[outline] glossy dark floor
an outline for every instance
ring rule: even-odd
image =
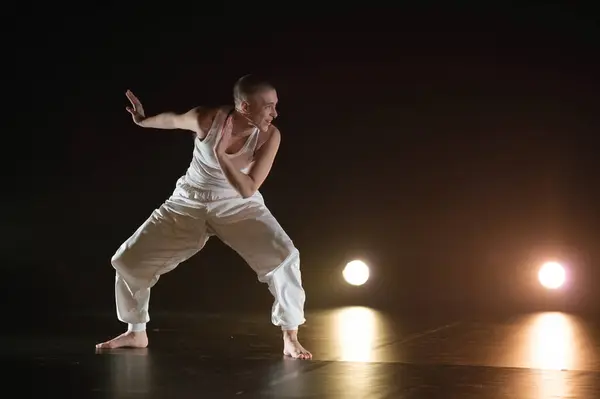
[[[94,343],[121,332],[121,325],[114,321],[114,315],[77,315],[62,319],[52,331],[13,334],[2,336],[3,384],[4,393],[14,388],[20,394],[9,397],[38,397],[52,395],[63,398],[326,398],[506,398],[523,399],[564,398],[600,398],[600,326],[597,322],[562,313],[539,313],[481,318],[401,317],[367,308],[354,307],[308,312],[308,324],[300,330],[301,341],[314,354],[314,361],[283,359],[280,333],[269,324],[268,315],[196,314],[155,314],[149,328],[150,348],[142,350],[95,351]]]

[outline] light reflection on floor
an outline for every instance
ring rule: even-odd
[[[510,323],[505,323],[504,329],[500,326],[499,331],[503,332],[501,345],[506,353],[502,358],[502,365],[551,371],[567,370],[572,371],[581,370],[600,371],[600,355],[597,340],[597,333],[589,323],[574,315],[557,312],[542,312],[526,315],[515,319]]]
[[[151,330],[151,348],[141,350],[124,349],[92,352],[96,337],[73,335],[27,337],[22,335],[12,337],[3,348],[4,356],[15,366],[7,380],[16,384],[17,376],[34,371],[39,383],[27,387],[35,396],[52,391],[64,391],[65,375],[69,375],[69,389],[76,397],[90,397],[90,392],[116,398],[137,397],[155,398],[172,397],[196,397],[199,391],[209,397],[233,397],[257,394],[251,397],[334,397],[355,398],[422,397],[511,397],[527,399],[547,399],[561,397],[600,398],[600,336],[597,321],[562,313],[539,313],[505,316],[487,314],[449,321],[441,311],[441,316],[426,313],[399,315],[365,307],[347,307],[307,313],[308,324],[301,329],[301,341],[314,355],[314,361],[297,361],[281,356],[281,338],[264,319],[264,315],[186,315],[179,318],[172,314],[155,324],[174,328]]]
[[[320,331],[324,335],[323,339],[311,344],[311,348],[324,360],[360,362],[396,362],[503,367],[511,367],[547,370],[591,370],[600,371],[600,355],[591,328],[576,317],[568,314],[555,312],[544,312],[522,315],[507,319],[491,321],[459,321],[453,324],[423,325],[420,330],[406,328],[401,322],[377,310],[365,307],[346,307],[322,312],[312,319],[314,323],[325,324]]]
[[[356,394],[368,395],[371,390],[370,386],[377,386],[379,378],[366,363],[399,363],[414,364],[485,367],[503,369],[530,369],[532,380],[523,386],[512,384],[511,389],[519,391],[528,397],[539,399],[567,397],[580,391],[581,383],[568,371],[577,370],[600,371],[598,367],[598,349],[584,324],[575,316],[557,312],[544,312],[522,315],[492,322],[462,321],[443,329],[444,324],[417,332],[401,331],[395,327],[397,321],[374,309],[363,307],[348,307],[332,310],[323,315],[332,323],[331,336],[324,344],[329,345],[330,360],[353,362],[347,375],[339,375],[331,381],[336,392],[352,392]],[[385,382],[380,381],[379,390],[384,390]]]
[[[568,316],[562,313],[543,313],[532,316],[532,320],[529,326],[530,336],[529,347],[530,345],[531,367],[535,368],[553,370],[560,370],[571,369],[574,365],[574,341],[575,339],[573,335],[574,323]]]
[[[365,307],[346,307],[338,310],[333,318],[334,328],[333,330],[340,347],[339,361],[348,361],[367,362],[373,360],[373,351],[377,334],[377,327],[376,318],[379,316],[375,310]]]
[[[573,368],[576,354],[574,345],[575,341],[574,333],[575,323],[568,315],[561,313],[541,313],[533,316],[530,325],[530,345],[531,367],[543,370],[538,374],[537,393],[540,399],[569,397],[574,389],[565,375],[561,370],[567,370]]]

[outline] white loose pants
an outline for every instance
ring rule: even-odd
[[[112,258],[112,264],[116,271],[116,284],[115,289],[117,316],[123,322],[132,324],[149,322],[150,291],[162,275],[172,270],[202,249],[209,238],[215,235],[239,254],[256,273],[260,282],[266,283],[274,299],[271,318],[273,324],[287,330],[295,329],[305,322],[304,313],[305,292],[302,287],[299,254],[291,240],[268,209],[259,193],[246,199],[228,194],[200,191],[187,185],[181,178],[171,197],[150,215],[132,236],[122,244]]]

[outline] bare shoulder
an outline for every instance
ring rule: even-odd
[[[218,108],[210,107],[198,106],[191,109],[186,114],[191,117],[198,122],[198,123],[203,128],[206,122],[211,122],[218,111]]]
[[[196,128],[190,130],[194,131],[201,138],[205,137],[208,132],[219,109],[220,108],[210,107],[198,106],[191,109],[185,113],[186,119],[190,122],[187,122]]]

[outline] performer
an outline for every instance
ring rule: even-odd
[[[299,251],[267,207],[259,189],[269,174],[280,145],[281,133],[272,123],[277,116],[278,93],[271,84],[252,75],[245,75],[234,84],[234,107],[207,108],[198,106],[182,114],[167,112],[147,118],[141,103],[130,90],[126,94],[132,106],[127,108],[136,124],[146,128],[189,130],[196,134],[193,155],[187,172],[178,180],[171,196],[121,245],[112,258],[112,265],[116,271],[115,297],[118,320],[128,324],[126,332],[106,342],[98,344],[96,348],[147,347],[146,323],[150,320],[148,311],[151,288],[156,284],[160,276],[172,270],[201,250],[209,238],[215,235],[239,254],[255,272],[261,282],[266,283],[274,299],[271,314],[271,322],[282,329],[283,335],[283,353],[294,358],[311,359],[312,355],[298,341],[298,326],[305,322],[304,311],[305,294],[301,280]]]

